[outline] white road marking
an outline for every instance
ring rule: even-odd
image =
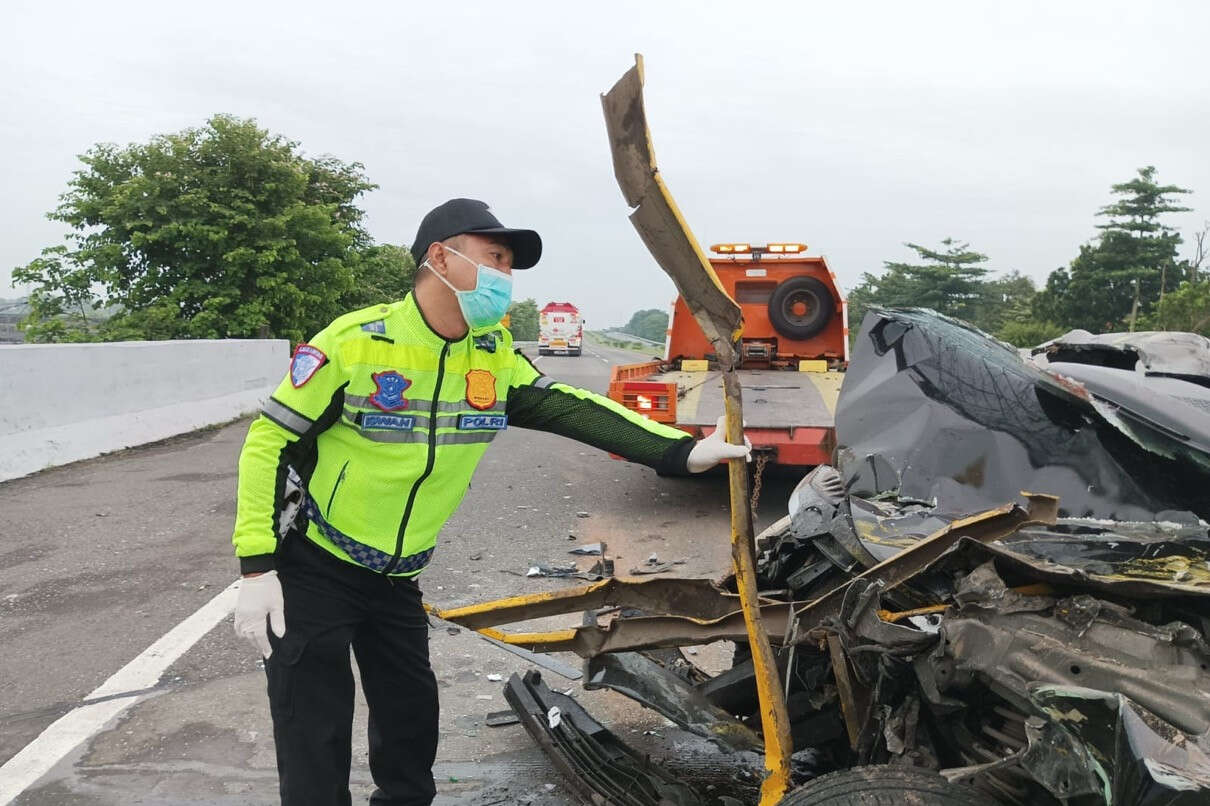
[[[238,586],[237,580],[151,645],[87,696],[82,704],[54,722],[0,768],[0,806],[6,806],[44,775],[75,748],[105,727],[128,707],[147,695],[145,690],[155,686],[164,672],[182,655],[232,611]],[[88,702],[103,697],[113,697],[99,702]]]

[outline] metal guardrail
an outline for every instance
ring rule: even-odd
[[[626,341],[633,342],[649,346],[653,346],[663,348],[665,342],[652,340],[626,333],[622,331],[613,330],[611,331],[602,331],[604,337],[620,341]]]

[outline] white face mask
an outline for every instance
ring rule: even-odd
[[[468,290],[459,290],[443,276],[426,260],[423,266],[428,268],[439,279],[454,292],[464,319],[470,329],[485,327],[498,323],[508,311],[511,301],[512,279],[510,275],[483,264],[478,264],[456,250],[448,246],[444,248],[477,267],[477,276],[475,288]]]

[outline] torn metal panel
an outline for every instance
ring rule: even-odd
[[[1210,385],[1210,339],[1195,333],[1152,331],[1128,333],[1111,333],[1094,335],[1084,330],[1075,330],[1032,349],[1034,362],[1046,367],[1050,362],[1071,362],[1130,370],[1150,376],[1173,377]]]
[[[476,630],[498,641],[542,653],[569,651],[588,659],[602,653],[705,644],[720,640],[747,642],[748,633],[737,595],[726,592],[709,580],[693,579],[657,578],[645,580],[608,579],[587,586],[515,597],[433,612],[436,617]],[[617,606],[660,615],[616,619],[606,624],[588,624],[576,628],[534,633],[505,633],[492,627],[544,617]],[[793,605],[764,598],[759,611],[774,643],[781,643]]]
[[[993,558],[1003,573],[1011,572],[1022,577],[1081,590],[1149,600],[1210,595],[1210,529],[1204,525],[1149,523],[1107,523],[1062,519],[1052,526],[1028,526],[993,543],[980,545],[962,540],[953,552],[929,569],[938,573],[962,572]]]
[[[1165,457],[1191,463],[1210,470],[1210,387],[1175,378],[1148,376],[1128,370],[1067,362],[1051,362],[1048,369],[1080,382],[1091,393],[1099,411],[1108,408],[1110,418],[1137,443]]]
[[[947,526],[956,516],[937,512],[932,506],[895,504],[853,497],[848,500],[848,510],[853,529],[867,551],[879,561],[885,560]]]
[[[738,597],[719,588],[709,580],[658,578],[646,580],[626,580],[611,578],[585,586],[518,596],[434,612],[436,616],[472,629],[477,629],[545,617],[615,606],[635,608],[646,612],[689,617],[707,620],[720,618],[741,609]]]
[[[1024,509],[1014,505],[1005,505],[968,517],[954,520],[937,533],[883,562],[796,611],[798,627],[791,643],[804,641],[811,630],[838,615],[848,586],[855,583],[879,583],[883,590],[893,590],[927,567],[964,537],[983,542],[989,542],[1008,535],[1027,523],[1053,523],[1058,503],[1053,497],[1028,494],[1027,498],[1029,509]]]
[[[1016,351],[968,325],[926,310],[873,310],[867,315],[841,390],[836,419],[839,466],[849,493],[868,498],[893,492],[903,499],[933,502],[940,513],[973,512],[1015,498],[1021,489],[1046,491],[1061,498],[1063,515],[1121,520],[1151,520],[1160,512],[1188,510],[1210,518],[1210,464],[1168,457],[1189,455],[1197,446],[1140,415],[1149,432],[1079,384],[1022,359]]]
[[[761,751],[764,743],[752,730],[712,703],[681,677],[650,658],[638,652],[620,652],[594,656],[586,665],[587,678],[584,684],[585,689],[609,688],[617,691],[658,712],[687,730],[731,749]]]
[[[505,697],[527,731],[565,777],[569,787],[583,803],[593,806],[696,806],[705,802],[691,787],[678,781],[660,766],[637,754],[594,719],[571,697],[551,691],[534,670],[522,676],[512,675],[505,687]]]
[[[748,633],[742,611],[737,610],[720,618],[707,620],[678,616],[644,616],[616,619],[604,625],[589,624],[572,629],[542,633],[508,634],[488,629],[495,638],[506,638],[508,643],[519,645],[536,652],[573,652],[584,658],[592,658],[603,653],[698,645],[727,640],[747,643]],[[762,605],[761,616],[769,631],[771,643],[781,645],[792,610],[790,602]]]
[[[1024,724],[1028,747],[1019,757],[1020,766],[1025,770],[1052,795],[1061,799],[1090,795],[1108,795],[1108,790],[1103,771],[1087,745],[1077,739],[1055,722],[1036,717],[1027,718]]]
[[[1105,803],[1138,806],[1153,804],[1188,806],[1206,803],[1210,796],[1210,762],[1206,737],[1186,734],[1163,722],[1120,693],[1075,687],[1039,685],[1031,688],[1030,695],[1035,708],[1089,751],[1092,760],[1087,769],[1096,773],[1100,787],[1099,793]]]
[[[721,362],[729,366],[735,363],[734,344],[738,341],[742,326],[741,308],[726,293],[663,182],[657,167],[643,101],[643,64],[641,56],[636,54],[636,62],[602,98],[602,103],[616,179],[628,205],[632,208],[631,221],[658,264],[671,277],[706,336],[714,346]]]

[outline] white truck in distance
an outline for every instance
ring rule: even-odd
[[[558,354],[576,356],[581,355],[583,323],[577,308],[569,302],[549,302],[539,313],[539,355]]]

